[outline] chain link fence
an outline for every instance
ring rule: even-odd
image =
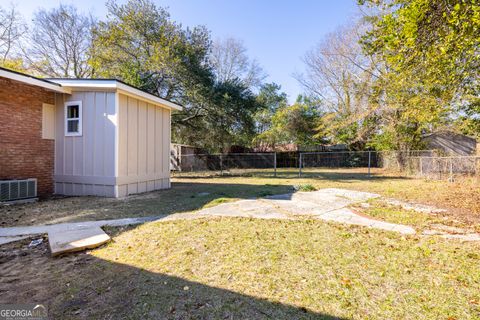
[[[478,178],[480,170],[480,157],[472,156],[451,156],[449,157],[411,157],[408,162],[408,171],[417,176],[424,177],[430,179],[455,181],[456,180],[463,177],[473,177]]]
[[[222,175],[229,174],[239,174],[251,172],[257,170],[275,175],[277,166],[277,153],[229,153],[227,154],[201,154],[181,155],[171,159],[171,169],[175,176],[188,176],[192,175],[201,176]]]
[[[452,181],[462,177],[478,177],[480,173],[480,157],[472,156],[441,156],[438,152],[429,150],[416,150],[412,151],[385,151],[381,152],[371,151],[303,152],[251,153],[203,154],[176,155],[171,157],[171,169],[174,176],[205,176],[230,175],[295,176],[313,176],[327,172],[334,172],[337,176],[343,174],[350,176],[354,174],[369,177],[381,175],[390,175],[413,176],[434,179],[448,180]]]
[[[307,168],[336,168],[340,169],[367,168],[367,174],[371,175],[372,168],[378,168],[378,153],[371,151],[341,151],[337,152],[307,152],[299,154],[299,176],[301,176]]]

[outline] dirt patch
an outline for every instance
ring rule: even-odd
[[[55,319],[174,319],[228,319],[299,318],[312,316],[307,309],[284,305],[210,286],[164,273],[156,273],[123,263],[120,259],[101,259],[89,252],[70,254],[55,258],[50,258],[46,239],[38,247],[28,248],[31,238],[2,246],[0,253],[0,303],[37,303],[45,305],[50,316]],[[114,236],[119,236],[124,232],[133,231],[133,227],[107,228],[109,232]],[[139,241],[133,241],[131,246],[137,247]],[[130,251],[122,246],[121,251]],[[335,319],[328,316],[324,319]]]
[[[119,292],[128,291],[124,281],[115,279],[111,274],[105,275],[101,273],[102,266],[95,257],[91,256],[88,252],[66,255],[56,258],[51,258],[48,246],[48,242],[45,236],[43,243],[30,249],[28,245],[33,238],[26,239],[18,242],[2,245],[0,253],[0,291],[1,303],[38,303],[46,306],[50,316],[57,318],[85,318],[85,314],[90,313],[90,309],[84,310],[87,303],[92,308],[109,308],[105,303],[105,298],[100,295],[102,291],[114,290]],[[116,301],[111,308],[123,308],[128,300],[128,295],[124,295],[124,301]],[[83,288],[79,289],[79,283],[83,283]]]
[[[38,236],[29,238],[16,242],[0,246],[0,276],[2,280],[0,283],[0,295],[2,303],[44,303],[47,305],[51,304],[51,298],[63,291],[66,287],[56,285],[70,275],[77,266],[87,263],[90,259],[88,255],[84,253],[56,259],[51,259],[48,247],[48,239],[44,236],[42,244],[35,247],[29,248],[28,246],[32,239],[38,239]]]

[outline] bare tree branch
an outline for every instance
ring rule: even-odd
[[[19,46],[20,40],[25,34],[27,31],[27,27],[19,13],[13,5],[10,9],[4,9],[0,7],[0,63],[4,63],[7,59],[12,58],[14,54],[17,54],[20,48]]]
[[[57,77],[78,78],[88,77],[92,75],[92,70],[88,63],[90,46],[92,41],[91,31],[95,23],[92,17],[79,13],[75,7],[61,4],[58,8],[47,11],[43,9],[37,12],[34,19],[34,27],[30,36],[28,48],[24,50],[24,58],[30,65],[32,69],[45,76]]]
[[[217,80],[221,82],[240,80],[247,88],[258,88],[266,77],[265,73],[256,60],[250,60],[247,54],[247,50],[242,41],[234,38],[227,38],[222,40],[218,39],[213,43],[212,50],[210,56],[210,61],[213,67]]]

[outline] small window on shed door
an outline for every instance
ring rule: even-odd
[[[65,136],[82,136],[82,101],[70,101],[65,104]]]
[[[42,139],[55,139],[55,106],[53,105],[44,103],[42,106]]]

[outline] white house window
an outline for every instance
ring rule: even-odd
[[[65,136],[82,136],[82,101],[70,101],[65,104]]]

